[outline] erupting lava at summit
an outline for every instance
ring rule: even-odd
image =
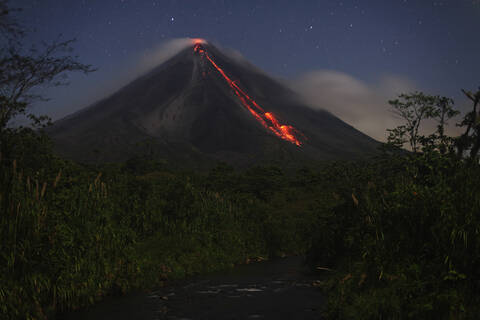
[[[305,137],[291,125],[281,124],[274,114],[271,112],[267,112],[260,106],[246,93],[237,85],[236,81],[234,81],[224,72],[222,68],[218,66],[210,56],[202,44],[206,43],[206,41],[202,39],[192,39],[194,44],[194,52],[198,54],[203,58],[206,58],[221,75],[231,88],[242,104],[256,119],[262,126],[271,131],[280,138],[290,142],[298,146],[302,146],[302,141],[300,141],[299,136]]]
[[[201,38],[192,38],[191,41],[193,45],[197,45],[206,44],[207,42],[207,41]]]

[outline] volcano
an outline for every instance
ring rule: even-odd
[[[288,163],[317,160],[356,159],[374,154],[379,143],[326,111],[312,109],[305,105],[295,93],[245,60],[231,55],[202,40],[192,40],[191,46],[181,51],[170,59],[111,95],[89,107],[56,122],[48,132],[53,139],[57,151],[62,155],[81,162],[117,162],[140,156],[162,159],[175,165],[186,166],[214,163],[220,161],[242,166],[265,162]]]

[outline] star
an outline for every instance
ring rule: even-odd
[[[112,0],[112,6],[100,1],[83,0],[73,1],[50,1],[47,9],[40,0],[18,1],[33,4],[31,9],[26,8],[22,14],[22,19],[31,29],[38,28],[38,35],[53,39],[59,29],[67,39],[80,35],[77,48],[80,60],[102,68],[107,65],[118,64],[118,68],[123,67],[119,57],[135,55],[137,50],[148,51],[158,43],[181,37],[200,36],[213,39],[226,46],[234,48],[249,55],[259,67],[284,76],[289,71],[296,74],[330,66],[367,78],[371,75],[393,72],[419,82],[426,81],[444,86],[445,93],[459,89],[451,85],[451,69],[458,71],[455,76],[463,76],[465,82],[474,80],[471,69],[477,67],[478,61],[467,43],[469,39],[475,39],[475,28],[480,12],[480,0],[382,1],[337,0],[327,1],[279,1],[273,5],[266,1],[240,1],[234,5],[228,1],[208,0],[194,5],[174,0],[168,1],[150,0],[146,1]],[[280,49],[286,44],[290,47],[298,48],[298,63],[293,63],[289,51]],[[50,9],[54,13],[60,12],[73,23],[65,24],[65,19],[48,19]],[[443,68],[421,68],[431,61],[437,65],[443,64]],[[271,50],[275,55],[265,54],[265,50]],[[176,17],[177,12],[181,16],[177,24]],[[449,50],[434,50],[444,46]],[[99,73],[95,73],[88,77],[96,78]],[[385,18],[394,15],[399,17],[394,19]],[[319,53],[326,56],[318,60]],[[109,46],[107,52],[101,45]],[[476,64],[470,68],[467,62]],[[288,66],[284,67],[282,62],[287,62]]]

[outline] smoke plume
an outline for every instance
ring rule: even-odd
[[[139,61],[134,69],[135,75],[138,76],[149,71],[155,67],[161,64],[169,59],[181,51],[189,46],[191,46],[197,41],[205,41],[200,39],[184,38],[176,38],[163,43],[142,53],[138,60]]]
[[[388,101],[394,99],[401,93],[409,93],[419,89],[409,80],[398,76],[385,76],[375,83],[371,84],[357,79],[345,73],[329,70],[320,70],[307,73],[290,82],[292,88],[299,93],[304,102],[313,108],[326,110],[363,132],[379,141],[386,141],[387,135],[386,129],[390,129],[404,123],[394,115]],[[435,129],[435,124],[431,121],[424,124],[424,133],[432,133]],[[456,134],[458,130],[451,124],[446,133]]]

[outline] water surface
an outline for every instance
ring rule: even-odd
[[[321,319],[321,310],[324,300],[320,290],[313,285],[318,276],[313,275],[304,264],[302,257],[288,257],[236,267],[224,272],[186,279],[152,291],[148,293],[133,294],[118,298],[109,298],[88,310],[83,310],[63,315],[61,320],[97,320],[112,319],[119,320],[136,319],[141,320],[184,319],[200,320],[228,319]]]

